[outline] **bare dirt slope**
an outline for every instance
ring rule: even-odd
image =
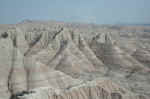
[[[19,24],[11,25],[0,25],[0,99],[149,99],[150,97],[150,27],[146,26],[122,26],[102,25],[86,24],[68,23],[49,21],[51,22],[35,21],[25,21]]]

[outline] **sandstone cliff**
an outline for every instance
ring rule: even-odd
[[[107,26],[99,26],[87,24],[75,24],[52,22],[27,22],[14,25],[4,26],[6,28],[0,27],[0,91],[0,99],[150,99],[150,56],[149,39],[145,38],[138,32],[131,33],[127,32],[124,33],[125,29],[129,31],[128,27],[122,27],[122,29],[115,28]],[[135,29],[139,27],[131,27]],[[136,33],[138,37],[134,37]],[[143,29],[146,27],[142,27]]]

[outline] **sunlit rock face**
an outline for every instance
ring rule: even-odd
[[[149,32],[143,30],[150,30],[150,27],[129,26],[102,26],[90,24],[77,24],[58,22],[32,22],[25,22],[13,25],[1,25],[0,28],[0,99],[149,99],[150,97],[150,40],[149,36],[144,36],[149,34]]]

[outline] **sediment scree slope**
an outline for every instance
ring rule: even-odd
[[[24,21],[24,22],[18,24],[10,25],[0,25],[0,99],[149,99],[150,97],[150,41],[149,39],[150,27],[126,26],[102,26],[90,24],[75,24],[59,22],[39,22],[33,21],[28,22]]]

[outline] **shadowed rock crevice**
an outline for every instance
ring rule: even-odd
[[[1,37],[4,38],[4,39],[8,37],[8,33],[6,32],[5,32],[1,34]]]

